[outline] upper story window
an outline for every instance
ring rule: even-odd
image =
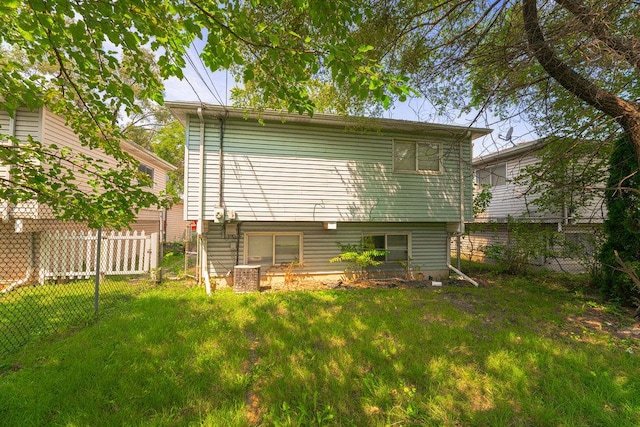
[[[151,187],[153,187],[154,179],[154,169],[142,163],[140,163],[138,167],[138,171],[143,173],[149,176],[151,180]]]
[[[481,185],[484,184],[494,186],[501,186],[506,184],[506,163],[503,163],[495,165],[482,167],[476,170],[476,182]]]
[[[393,161],[394,167],[394,171],[409,172],[425,171],[440,172],[441,168],[441,157],[442,145],[438,143],[426,142],[395,140],[393,148],[394,156]]]

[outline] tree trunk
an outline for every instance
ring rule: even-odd
[[[548,74],[564,88],[593,107],[613,118],[620,124],[632,143],[637,158],[640,165],[640,104],[623,99],[603,89],[590,80],[582,76],[557,57],[545,38],[539,23],[537,4],[537,0],[522,0],[524,25],[530,49],[535,57]],[[563,0],[558,0],[558,4],[564,4]],[[624,58],[626,52],[619,52]],[[614,49],[614,45],[609,47]]]

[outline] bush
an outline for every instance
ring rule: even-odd
[[[358,244],[360,245],[343,244],[339,244],[341,252],[339,256],[329,259],[330,263],[343,262],[348,263],[347,271],[359,274],[362,278],[367,276],[367,268],[377,266],[383,263],[386,255],[388,251],[376,249],[365,243]]]
[[[638,294],[638,290],[634,285],[629,273],[624,272],[620,269],[621,265],[615,260],[614,251],[618,252],[621,260],[637,275],[640,271],[640,214],[639,208],[640,204],[640,175],[635,154],[630,142],[627,138],[621,138],[616,143],[610,162],[610,173],[607,185],[608,190],[605,194],[605,200],[608,211],[608,217],[603,224],[607,240],[603,245],[600,254],[600,259],[602,266],[602,289],[609,297],[613,297],[627,303],[633,301]]]
[[[553,249],[553,241],[557,239],[557,232],[542,224],[521,221],[508,217],[508,224],[509,235],[507,244],[501,245],[488,245],[485,249],[485,256],[495,261],[501,270],[514,275],[527,272],[530,266],[535,263],[542,263],[548,258],[556,255]]]

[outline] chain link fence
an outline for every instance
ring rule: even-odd
[[[42,207],[34,203],[26,203],[21,205],[0,207],[1,218],[0,223],[0,354],[7,354],[15,351],[34,338],[53,334],[71,325],[81,324],[93,318],[101,311],[131,297],[154,282],[158,268],[159,233],[137,231],[93,230],[82,224],[59,221]]]
[[[466,231],[463,236],[451,238],[451,256],[455,258],[459,255],[462,260],[470,260],[497,264],[514,272],[523,271],[527,269],[540,269],[573,274],[591,273],[599,269],[598,255],[603,239],[602,224],[586,223],[582,224],[544,223],[532,218],[508,219],[503,222],[473,223],[466,225]]]
[[[191,227],[187,227],[185,234],[185,273],[186,277],[193,279],[197,282],[200,280],[199,274],[198,261],[197,234]]]

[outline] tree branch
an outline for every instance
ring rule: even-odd
[[[590,80],[580,75],[555,55],[555,53],[546,40],[539,23],[537,4],[536,0],[522,0],[524,25],[528,42],[533,54],[546,72],[568,91],[595,108],[614,118],[623,128],[632,142],[637,157],[640,164],[640,105],[634,102],[627,101],[603,89]]]
[[[611,26],[606,24],[600,16],[581,2],[576,0],[556,0],[556,2],[569,11],[586,27],[587,31],[606,44],[611,49],[623,57],[628,62],[640,73],[640,39],[631,34],[624,37],[617,37],[613,35]]]
[[[640,291],[640,279],[635,271],[624,262],[620,257],[617,250],[614,250],[614,256],[616,261],[620,267],[619,270],[627,274],[632,281],[635,285],[638,291]],[[640,305],[638,305],[635,313],[634,317],[640,316]]]

